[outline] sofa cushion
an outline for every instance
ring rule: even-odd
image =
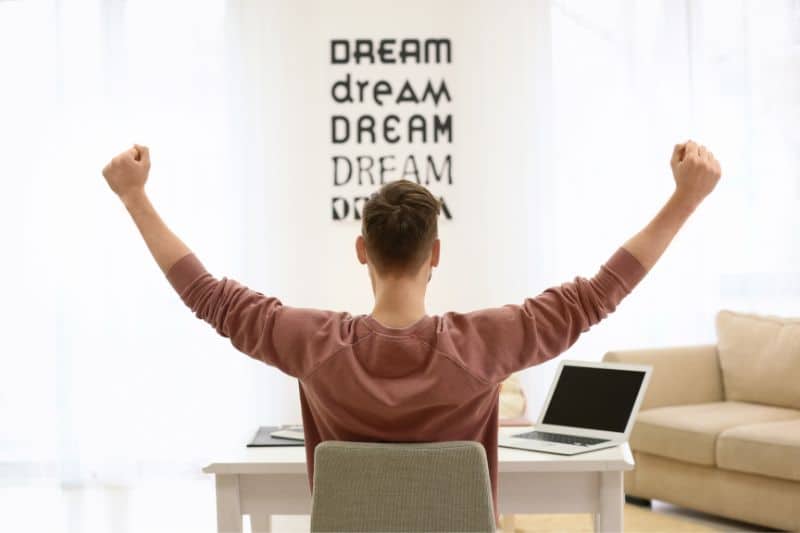
[[[800,409],[800,387],[794,385],[800,382],[800,319],[792,319],[736,313],[729,311],[720,311],[717,316],[718,351],[726,399]]]
[[[720,468],[796,481],[800,481],[800,411],[798,411],[798,418],[793,420],[745,425],[732,428],[721,433],[717,442],[717,463]]]
[[[783,408],[739,402],[712,402],[700,404],[662,407],[646,410],[639,413],[630,440],[630,445],[634,450],[701,465],[714,466],[716,462],[716,443],[718,435],[724,431],[741,425],[795,419],[800,419],[800,411]]]

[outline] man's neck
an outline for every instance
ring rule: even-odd
[[[402,328],[413,324],[426,315],[424,302],[426,285],[411,279],[400,279],[376,284],[375,291],[375,304],[371,316],[380,323],[385,326],[393,328]]]

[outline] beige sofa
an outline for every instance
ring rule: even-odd
[[[647,500],[655,499],[706,512],[756,524],[793,531],[800,531],[800,320],[720,311],[716,320],[718,343],[714,345],[609,352],[603,359],[610,362],[643,363],[653,366],[651,381],[631,436],[630,442],[637,466],[625,476],[626,495]]]

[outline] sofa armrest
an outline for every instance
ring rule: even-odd
[[[651,365],[653,369],[651,375],[648,389],[640,409],[643,410],[656,407],[724,401],[722,378],[716,345],[699,345],[693,346],[614,351],[608,352],[602,360],[610,362]]]

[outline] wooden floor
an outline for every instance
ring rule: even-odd
[[[211,479],[200,478],[191,480],[157,479],[139,482],[133,487],[60,488],[51,484],[41,483],[24,486],[0,486],[0,532],[16,533],[213,533],[215,529],[215,515],[213,485]],[[682,509],[660,502],[654,502],[653,510],[626,507],[626,531],[656,531],[665,528],[680,531],[771,531]],[[548,516],[545,521],[533,515],[516,517],[515,531],[519,533],[557,530],[562,531],[591,531],[589,516],[580,515]],[[272,529],[277,532],[308,532],[309,520],[307,516],[275,517]],[[245,517],[245,531],[249,531],[249,522]],[[664,521],[675,518],[678,522]]]

